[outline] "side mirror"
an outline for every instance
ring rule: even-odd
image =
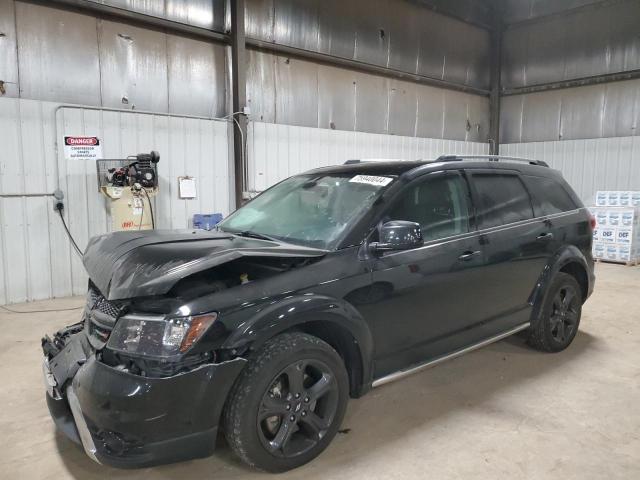
[[[370,247],[374,252],[393,251],[407,250],[420,247],[422,246],[424,242],[421,230],[420,224],[414,222],[397,220],[384,223],[380,229],[380,241],[371,243]]]

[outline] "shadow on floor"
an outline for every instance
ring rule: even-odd
[[[336,469],[353,457],[373,455],[391,442],[404,441],[414,430],[427,429],[464,409],[481,408],[491,399],[501,395],[508,395],[524,382],[529,382],[567,367],[598,347],[598,339],[580,330],[572,344],[565,352],[553,354],[537,352],[526,345],[523,336],[517,335],[399,381],[375,389],[360,399],[351,400],[342,429],[350,433],[339,434],[334,441],[342,446],[330,449],[309,465],[295,471],[295,478],[303,474],[305,469],[313,469],[314,473],[320,472],[328,465]],[[220,435],[215,455],[209,458],[140,470],[119,470],[96,464],[89,459],[81,448],[58,433],[56,439],[59,452],[68,472],[76,479],[102,478],[139,478],[143,477],[166,478],[246,478],[258,473],[245,467],[232,453]]]

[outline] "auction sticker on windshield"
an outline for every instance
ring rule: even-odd
[[[380,176],[362,175],[357,175],[352,178],[348,181],[351,182],[358,183],[362,183],[379,186],[385,186],[389,184],[394,178]]]

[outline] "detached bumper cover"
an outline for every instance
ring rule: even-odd
[[[146,378],[121,371],[101,363],[93,355],[78,369],[63,398],[56,400],[47,393],[47,404],[57,426],[72,440],[83,445],[88,455],[98,462],[122,468],[142,467],[191,459],[210,455],[214,449],[220,415],[230,388],[246,362],[240,358],[218,364],[203,365],[189,372],[166,378]]]

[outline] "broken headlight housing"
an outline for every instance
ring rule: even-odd
[[[173,357],[187,352],[204,334],[217,318],[216,312],[202,315],[171,318],[165,318],[164,316],[126,315],[120,318],[109,338],[107,346],[111,350],[131,355],[161,358]]]

